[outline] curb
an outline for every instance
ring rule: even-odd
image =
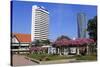
[[[25,58],[29,60],[37,63],[38,64],[53,64],[58,63],[62,63],[75,62],[77,60],[75,59],[69,59],[63,60],[59,60],[47,61],[40,61],[32,58],[26,57]]]
[[[64,60],[59,60],[47,61],[43,61],[39,64],[54,64],[63,63],[67,63],[76,61],[76,59],[68,59]]]

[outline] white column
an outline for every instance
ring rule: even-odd
[[[79,47],[77,47],[77,55],[80,55],[79,51]]]

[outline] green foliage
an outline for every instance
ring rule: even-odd
[[[27,56],[41,61],[46,61],[55,60],[68,59],[74,58],[75,57],[70,57],[57,55],[47,54],[42,54],[44,53],[40,54],[31,54]]]
[[[80,56],[74,55],[76,56],[67,56],[61,55],[63,56],[58,55],[46,54],[41,53],[43,54],[36,54],[34,53],[26,56],[42,61],[47,61],[56,60],[67,59],[65,60],[70,59],[83,60],[90,61],[94,60],[92,61],[97,60],[97,55],[90,55]]]
[[[66,39],[70,40],[71,39],[67,36],[63,35],[59,37],[58,36],[57,40]]]
[[[51,44],[49,43],[51,42],[47,39],[48,40],[42,40],[41,43],[47,45]]]
[[[38,46],[49,45],[50,43],[49,39],[45,40],[36,40],[33,42],[31,43],[34,44],[36,45],[34,46]]]
[[[36,45],[34,46],[41,46],[41,44],[40,40],[36,40],[31,43]]]
[[[87,56],[81,56],[75,58],[78,60],[97,60],[97,56],[95,55],[85,55]]]
[[[89,37],[95,39],[93,40],[97,40],[97,16],[93,17],[95,18],[89,20],[88,23],[87,27],[88,25],[87,30],[89,33]]]

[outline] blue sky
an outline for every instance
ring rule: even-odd
[[[13,16],[12,21],[13,19],[12,24],[12,32],[21,33],[25,33],[30,34],[31,32],[31,23],[32,7],[34,5],[43,6],[48,10],[50,14],[49,29],[49,39],[54,40],[58,37],[62,35],[65,35],[71,38],[76,37],[77,37],[77,13],[81,13],[81,12],[86,14],[87,20],[87,21],[97,15],[97,8],[96,6],[84,5],[79,5],[67,4],[51,3],[36,2],[32,2],[18,1],[13,1],[13,7],[12,11],[13,10],[12,14]]]

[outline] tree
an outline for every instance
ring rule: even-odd
[[[67,36],[63,35],[59,37],[58,36],[57,40],[65,39],[72,40]]]
[[[34,46],[41,46],[41,44],[40,40],[36,40],[31,43],[36,45]]]
[[[41,40],[42,44],[49,45],[50,44],[50,40],[48,39],[46,40],[42,40],[42,42]]]
[[[50,44],[50,43],[49,39],[45,40],[36,40],[31,43],[36,45],[34,46],[39,46],[46,45]]]
[[[89,20],[88,22],[88,26],[87,30],[89,33],[89,37],[93,39],[94,39],[95,43],[93,48],[93,52],[97,53],[97,41],[96,43],[97,39],[97,16],[93,17],[95,18]]]
[[[93,17],[95,18],[89,20],[87,26],[88,26],[87,29],[88,33],[90,38],[95,39],[93,40],[97,41],[97,16]]]

